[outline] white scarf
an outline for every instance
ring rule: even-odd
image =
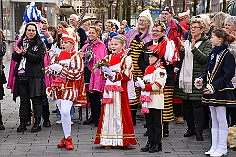
[[[193,66],[193,55],[191,51],[191,42],[188,40],[187,39],[184,43],[185,49],[185,57],[184,57],[180,73],[179,80],[179,88],[181,89],[186,93],[192,93],[192,82]],[[195,47],[198,48],[202,42],[203,41],[199,41],[195,43]]]
[[[27,59],[23,56],[22,55],[21,59],[18,70],[25,70],[26,60]],[[27,39],[27,38],[26,36],[23,40],[23,49],[26,50],[27,50],[31,41]]]

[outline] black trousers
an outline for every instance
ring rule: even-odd
[[[173,108],[174,116],[177,117],[183,117],[184,116],[183,109],[183,104],[173,104]]]
[[[204,116],[204,112],[202,103],[201,101],[189,100],[183,100],[184,110],[184,117],[187,123],[188,129],[190,131],[194,131],[202,133],[203,131]]]
[[[148,141],[151,145],[156,144],[160,144],[162,136],[162,110],[158,109],[149,108],[149,113],[145,115],[146,124],[148,133]]]
[[[208,105],[203,105],[204,113],[204,126],[209,126],[210,116],[210,109]]]
[[[42,115],[42,98],[41,96],[37,96],[30,98],[29,94],[29,86],[28,88],[29,84],[27,83],[23,83],[19,82],[19,88],[20,104],[20,114],[19,112],[20,117],[24,117],[26,118],[28,113],[28,109],[30,106],[30,99],[31,99],[33,105],[34,113],[35,117],[41,117]]]
[[[49,104],[48,99],[45,93],[45,96],[42,96],[42,115],[44,120],[48,121],[49,119],[50,112],[49,109]]]
[[[42,115],[44,120],[49,121],[50,112],[49,109],[49,104],[48,99],[45,93],[45,96],[42,96]],[[31,114],[31,102],[29,102],[28,112],[27,116],[27,120],[31,121],[30,120],[32,115]]]
[[[90,104],[91,110],[91,117],[93,120],[94,121],[99,121],[100,117],[101,109],[101,99],[100,95],[101,93],[97,91],[93,93],[89,93]]]

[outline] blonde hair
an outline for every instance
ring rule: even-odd
[[[99,27],[91,26],[90,25],[90,29],[94,29],[95,31],[98,35],[100,40],[102,40],[102,32],[100,28]]]
[[[119,40],[119,41],[122,45],[126,43],[126,39],[124,35],[119,34],[119,35],[113,37],[112,40],[113,40],[116,39],[114,40]]]
[[[216,29],[219,29],[224,27],[224,23],[226,18],[227,18],[226,14],[222,12],[220,12],[216,14],[212,19],[212,21],[215,25]]]
[[[200,16],[204,21],[205,19],[206,24],[209,25],[210,23],[210,18],[208,14],[200,14],[197,16]]]
[[[201,29],[205,29],[206,28],[206,24],[205,20],[204,20],[200,18],[194,17],[196,18],[192,18],[190,24],[190,26],[195,23],[198,23]]]

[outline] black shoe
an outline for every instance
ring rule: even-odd
[[[0,125],[0,130],[5,130],[5,129],[4,125]]]
[[[25,132],[23,131],[27,130],[27,128],[23,126],[20,125],[17,129],[17,132]]]
[[[56,109],[51,112],[53,113],[57,113],[57,109]]]
[[[196,140],[199,141],[204,141],[204,139],[202,135],[202,133],[198,132],[196,134]]]
[[[5,130],[5,128],[2,121],[1,116],[0,118],[0,130]]]
[[[36,116],[34,125],[31,129],[31,131],[32,133],[41,131],[41,124],[40,126],[41,117],[37,117]]]
[[[154,144],[154,146],[153,147],[149,149],[149,153],[159,152],[157,151],[159,151],[158,146],[158,144]]]
[[[165,132],[163,136],[166,137],[170,136],[169,135],[169,131],[167,132]]]
[[[32,133],[41,131],[41,126],[37,124],[33,124],[35,125],[31,128],[31,131]]]
[[[147,131],[142,135],[144,136],[148,136],[148,131]]]
[[[94,126],[98,127],[99,121],[94,121],[93,124],[94,122]]]
[[[40,125],[37,123],[35,123],[33,127],[32,126],[31,131],[32,133],[41,131],[41,125]]]
[[[149,151],[149,148],[150,150],[153,146],[149,143],[147,143],[145,147],[141,148],[141,152],[145,152]]]
[[[196,135],[195,131],[191,131],[187,130],[187,131],[184,135],[184,137],[190,137],[194,135]]]
[[[44,121],[43,124],[44,127],[51,127],[51,125],[50,121]]]
[[[26,125],[26,118],[24,117],[20,117],[20,124],[18,128],[17,127],[17,132],[25,132],[23,131],[27,130]]]
[[[88,125],[92,124],[94,120],[92,118],[88,118],[90,119],[84,121],[83,124],[84,125]]]

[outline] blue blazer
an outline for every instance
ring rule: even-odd
[[[205,82],[210,85],[214,92],[213,94],[204,94],[202,100],[202,102],[207,104],[211,106],[221,106],[232,107],[236,107],[236,101],[232,91],[234,88],[231,82],[232,77],[233,78],[235,71],[235,59],[234,57],[228,49],[225,49],[219,56],[214,68],[211,73],[207,70],[205,72],[201,77],[203,78],[204,82]]]

